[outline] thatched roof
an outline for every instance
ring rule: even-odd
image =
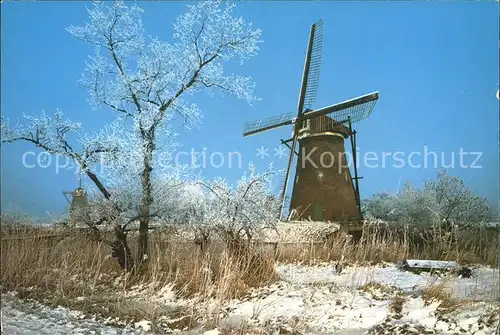
[[[255,242],[274,243],[313,243],[323,241],[326,236],[339,230],[341,225],[334,223],[317,222],[305,221],[294,221],[290,222],[279,222],[275,224],[275,229],[267,227],[260,229],[259,233],[252,237]],[[193,242],[198,232],[193,227],[178,225],[166,225],[161,228],[168,230],[169,235],[172,239],[180,241]]]
[[[292,221],[290,222],[277,222],[275,230],[271,229],[266,229],[255,239],[259,241],[269,243],[314,243],[323,241],[325,237],[339,230],[341,225],[334,223],[317,222],[307,221]]]

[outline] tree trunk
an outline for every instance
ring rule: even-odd
[[[206,253],[208,245],[208,242],[209,234],[203,231],[199,233],[199,236],[195,237],[194,243],[199,246],[201,254],[204,257]]]
[[[153,153],[155,148],[154,143],[154,136],[151,136],[147,139],[145,156],[143,162],[143,170],[141,174],[142,196],[140,208],[138,251],[137,258],[136,260],[139,265],[143,263],[147,260],[148,250],[148,233],[149,227],[151,206],[153,202],[151,178],[153,159]]]
[[[126,234],[122,228],[118,226],[115,226],[115,234],[116,240],[112,244],[112,255],[118,262],[121,268],[127,271],[133,270],[134,266],[134,262],[132,257],[131,252],[128,246]]]

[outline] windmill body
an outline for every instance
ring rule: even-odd
[[[290,205],[290,210],[295,210],[298,219],[309,218],[315,221],[326,221],[359,220],[361,216],[357,202],[356,192],[353,187],[351,174],[345,154],[345,146],[344,141],[350,134],[349,128],[338,124],[332,119],[326,116],[320,116],[303,123],[298,135],[299,149],[294,182]]]
[[[81,186],[73,191],[64,191],[63,193],[70,204],[69,215],[69,221],[70,225],[74,225],[85,219],[86,211],[88,204],[87,197],[86,193]],[[67,195],[71,195],[71,200],[68,199]]]
[[[281,192],[282,202],[282,217],[286,197],[291,166],[294,160],[294,156],[298,156],[295,176],[289,210],[295,214],[295,219],[311,219],[317,221],[349,221],[361,219],[359,187],[355,154],[356,146],[356,132],[352,128],[352,124],[369,117],[378,99],[378,92],[372,93],[332,105],[317,109],[310,108],[315,102],[318,85],[322,53],[322,20],[312,24],[305,63],[302,83],[296,115],[289,113],[244,124],[243,137],[289,125],[293,126],[292,138],[280,141],[291,149]],[[345,141],[349,137],[353,154],[352,162],[348,162],[345,153]],[[351,174],[348,163],[353,163],[354,178]],[[298,152],[294,149],[299,145]]]

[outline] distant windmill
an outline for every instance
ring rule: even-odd
[[[80,170],[79,179],[79,186],[73,191],[63,191],[63,194],[70,205],[69,216],[69,223],[72,224],[77,223],[74,221],[78,221],[79,218],[81,218],[82,213],[88,204],[87,197],[86,193],[82,187],[82,176]],[[69,194],[71,197],[71,201],[68,197]]]
[[[280,141],[289,147],[290,154],[281,193],[282,201],[282,217],[284,209],[288,180],[294,154],[298,155],[295,179],[290,205],[290,210],[299,213],[299,218],[310,218],[319,221],[361,220],[359,189],[356,160],[356,132],[352,128],[352,124],[368,117],[371,113],[378,98],[378,92],[371,93],[366,95],[315,110],[309,109],[315,103],[319,79],[322,54],[322,19],[311,26],[309,40],[298,103],[297,113],[289,113],[252,122],[247,122],[244,127],[243,137],[289,125],[293,125],[293,133],[292,138]],[[352,179],[345,155],[344,140],[350,137],[353,154],[354,172]],[[324,153],[330,153],[330,157],[335,157],[333,164],[323,164],[328,156]],[[298,141],[299,152],[294,151]]]

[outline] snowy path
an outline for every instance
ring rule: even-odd
[[[90,319],[83,319],[81,313],[71,311],[61,307],[55,308],[50,308],[34,302],[20,302],[14,299],[10,299],[3,294],[1,304],[1,322],[3,335],[43,335],[48,334],[53,335],[80,334],[113,335],[146,334],[134,329],[122,329],[109,326]]]

